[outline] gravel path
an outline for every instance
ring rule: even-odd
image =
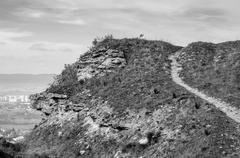
[[[240,110],[221,100],[207,95],[197,89],[193,88],[188,85],[180,78],[179,73],[182,69],[181,65],[178,63],[176,59],[178,58],[179,52],[176,53],[176,54],[169,57],[170,60],[172,61],[171,66],[171,72],[172,80],[177,84],[183,87],[190,92],[201,98],[214,105],[226,114],[227,116],[240,123]]]

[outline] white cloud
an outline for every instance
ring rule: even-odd
[[[78,51],[83,49],[84,47],[81,45],[72,44],[68,43],[60,43],[44,42],[36,42],[38,43],[33,43],[30,47],[29,49],[31,50],[45,52],[43,51],[52,52],[65,52],[63,53],[69,52]]]
[[[32,12],[28,14],[29,17],[36,18],[40,18],[44,16],[45,14],[42,12]]]
[[[4,45],[0,45],[0,72],[3,73],[60,73],[63,68],[64,64],[72,63],[76,61],[80,54],[86,52],[86,47],[81,45],[66,43],[59,43],[40,41],[42,42],[30,42],[12,41]]]
[[[240,4],[240,0],[144,0],[74,0],[5,0],[0,1],[0,19],[1,25],[10,28],[15,27],[20,29],[0,29],[0,55],[9,56],[8,60],[16,56],[16,61],[23,61],[23,58],[27,58],[29,62],[36,65],[33,69],[37,69],[41,70],[42,66],[36,66],[37,62],[45,63],[48,66],[45,71],[49,72],[50,66],[54,67],[53,72],[60,69],[59,65],[67,63],[80,55],[87,48],[75,43],[80,43],[85,45],[90,44],[92,39],[98,36],[103,36],[106,34],[113,34],[115,38],[135,37],[142,33],[149,39],[164,39],[180,45],[186,45],[191,42],[202,40],[202,41],[219,42],[238,39],[240,37],[239,24],[240,10],[238,9]],[[3,63],[0,68],[6,66]],[[19,30],[29,30],[30,32]],[[27,65],[27,61],[22,63]],[[54,62],[58,63],[57,67]]]
[[[84,20],[80,19],[76,19],[78,20],[59,20],[58,23],[66,24],[73,25],[77,25],[82,26],[87,24]]]
[[[59,73],[62,69],[65,63],[72,63],[77,60],[80,54],[86,52],[86,46],[76,44],[59,42],[38,41],[36,42],[27,40],[23,40],[23,38],[29,38],[34,39],[36,34],[26,31],[21,31],[18,29],[0,29],[0,72],[3,73]]]
[[[26,37],[33,36],[33,33],[32,32],[22,31],[13,30],[7,29],[0,29],[0,42],[8,42],[15,39],[22,38]]]
[[[40,18],[44,16],[45,14],[43,11],[34,9],[25,8],[20,11],[15,13],[15,15],[20,16],[32,18]]]

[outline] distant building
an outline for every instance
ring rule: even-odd
[[[17,102],[17,97],[15,96],[9,96],[9,103],[13,103]]]
[[[0,96],[0,102],[5,103],[28,103],[30,102],[29,97],[30,96],[24,95],[7,95],[5,96]]]

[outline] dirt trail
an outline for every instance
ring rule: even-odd
[[[176,59],[178,58],[179,52],[178,52],[168,58],[172,61],[171,66],[171,72],[172,80],[177,84],[183,87],[190,92],[201,98],[214,105],[218,108],[225,113],[226,113],[227,116],[240,123],[240,110],[234,107],[233,107],[229,104],[216,98],[208,96],[202,92],[196,89],[191,87],[185,83],[184,82],[181,78],[180,79],[179,73],[182,69],[181,65],[178,63]]]

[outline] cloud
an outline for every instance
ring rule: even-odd
[[[72,25],[77,25],[82,26],[87,24],[84,20],[80,19],[76,19],[78,20],[61,20],[57,21],[58,23]]]
[[[239,8],[240,0],[146,0],[119,0],[55,0],[2,0],[0,3],[0,42],[4,43],[0,48],[0,55],[6,56],[18,58],[14,61],[18,65],[17,59],[19,59],[23,64],[27,65],[26,59],[36,67],[26,66],[31,71],[43,71],[41,66],[37,66],[36,63],[41,62],[48,66],[44,71],[50,72],[49,68],[52,67],[51,71],[55,73],[60,70],[59,65],[72,61],[83,52],[95,37],[100,37],[111,33],[115,38],[136,37],[143,33],[145,38],[157,40],[164,39],[178,45],[186,45],[190,42],[199,41],[219,42],[238,39],[240,36],[239,24],[240,12]],[[2,63],[0,72],[1,73],[4,66]],[[56,60],[58,65],[54,65]],[[13,29],[5,29],[7,28],[15,28]],[[14,71],[14,67],[10,69]]]
[[[223,9],[217,8],[187,8],[181,12],[178,16],[182,16],[182,18],[187,18],[185,19],[196,21],[200,21],[214,24],[216,22],[221,22],[226,21],[227,17],[226,16],[227,12]]]
[[[86,50],[84,46],[67,43],[57,43],[44,41],[38,42],[27,42],[13,41],[5,45],[1,45],[0,50],[0,73],[56,73],[60,73],[63,68],[64,64],[71,63],[75,62],[80,55],[80,54],[85,52]]]
[[[22,31],[13,30],[7,29],[0,29],[0,39],[5,40],[10,40],[14,39],[27,37],[32,36],[33,36],[33,33],[32,32]]]
[[[33,33],[32,32],[22,31],[20,32],[19,30],[11,29],[13,30],[9,29],[0,29],[0,45],[7,45],[11,43],[12,44],[13,44],[22,39],[25,38],[33,36]]]
[[[14,15],[23,17],[36,18],[40,18],[44,16],[45,15],[47,15],[42,11],[37,9],[23,8],[25,9],[21,9],[21,11],[17,12],[14,13],[16,14]]]
[[[76,50],[82,50],[83,48],[83,46],[74,44],[66,43],[59,43],[43,42],[40,42],[32,44],[29,48],[31,50],[37,51],[54,52],[64,52],[62,53],[72,52]]]
[[[36,43],[38,44],[33,44],[30,48],[31,50],[44,51],[54,51],[50,48],[49,48],[48,44],[40,43]]]

